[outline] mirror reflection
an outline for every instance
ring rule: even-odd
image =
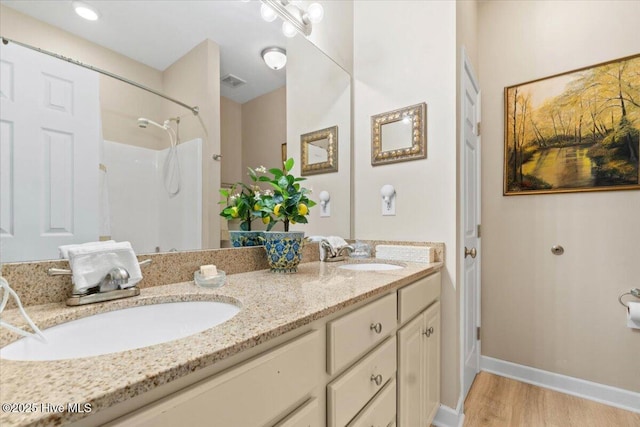
[[[65,17],[67,2],[27,2],[2,0],[0,5],[1,35],[114,72],[200,109],[198,117],[184,108],[123,83],[36,52],[22,52],[14,45],[2,46],[1,99],[1,173],[2,199],[0,211],[1,261],[8,262],[58,258],[57,246],[109,238],[131,241],[136,252],[143,253],[220,247],[221,236],[217,189],[226,182],[244,181],[246,166],[280,166],[281,148],[287,137],[286,69],[272,70],[264,64],[259,51],[271,45],[288,46],[277,24],[261,21],[258,2],[217,1],[192,3],[188,9],[176,1],[155,2],[151,9],[145,1],[112,2],[100,1],[91,2],[118,19],[96,28]],[[8,106],[24,94],[26,88],[40,89],[22,96],[26,100],[40,100],[31,105],[23,104],[14,111],[26,112],[18,121]],[[302,37],[304,49],[296,48],[297,59],[304,63],[306,51],[317,59],[316,47]],[[16,143],[21,137],[38,143],[28,148]],[[203,29],[220,28],[225,34],[211,35]],[[23,65],[6,66],[9,56]],[[256,9],[239,13],[240,8]]]
[[[335,126],[325,129],[301,135],[301,143],[302,175],[308,175],[325,173],[338,171],[338,127]]]
[[[309,142],[308,149],[308,153],[307,164],[310,165],[326,162],[328,159],[329,139],[327,138]]]
[[[408,118],[404,118],[400,120],[382,125],[382,132],[381,136],[382,142],[382,151],[398,150],[399,149],[410,148],[412,144],[412,121]]]

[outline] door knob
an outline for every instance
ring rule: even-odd
[[[469,249],[465,247],[465,258],[470,255],[471,257],[475,259],[477,254],[476,248],[475,247],[469,250]]]

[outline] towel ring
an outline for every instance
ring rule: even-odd
[[[640,298],[640,289],[638,288],[634,288],[629,291],[621,294],[618,298],[619,303],[627,309],[629,309],[629,306],[623,302],[622,298],[627,295],[631,295],[637,298]]]

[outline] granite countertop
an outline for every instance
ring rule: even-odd
[[[404,269],[385,271],[354,271],[337,268],[346,262],[332,263],[310,262],[299,265],[297,274],[278,275],[265,270],[229,275],[225,286],[217,289],[207,289],[195,286],[192,281],[142,289],[140,296],[126,299],[72,308],[61,304],[47,304],[27,307],[27,311],[38,326],[43,328],[96,313],[151,303],[201,300],[233,302],[241,306],[241,310],[235,317],[213,328],[185,338],[129,351],[79,359],[38,362],[0,360],[0,403],[46,403],[51,404],[90,403],[94,413],[217,362],[356,303],[410,283],[440,269],[443,263],[422,264],[390,261],[395,264],[404,264]],[[13,413],[4,411],[0,415],[0,426],[63,424],[80,419],[88,414],[64,412],[41,412]],[[0,347],[15,340],[17,336],[2,327],[0,331]],[[16,309],[3,312],[3,320],[21,325]]]

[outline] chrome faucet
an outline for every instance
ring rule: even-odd
[[[66,304],[70,306],[74,306],[107,301],[140,295],[140,289],[136,286],[122,289],[122,286],[128,283],[130,276],[127,270],[122,267],[114,267],[107,273],[99,283],[81,292],[74,290],[71,296],[67,299]]]
[[[132,286],[123,289],[122,286],[127,284],[130,278],[129,272],[124,267],[114,267],[106,273],[106,275],[95,285],[79,292],[75,287],[70,296],[65,303],[70,306],[74,306],[107,301],[140,295],[140,290],[138,286]],[[49,276],[56,276],[61,275],[68,276],[72,276],[72,271],[67,269],[53,268],[49,268],[47,272]],[[140,266],[144,266],[151,263],[151,258],[143,261],[139,262]]]
[[[114,291],[120,289],[122,284],[123,285],[127,284],[130,276],[127,270],[122,267],[116,267],[111,269],[99,283],[94,286],[89,288],[82,292],[77,292],[74,288],[73,295],[86,295]]]
[[[355,249],[352,245],[348,245],[342,246],[338,248],[334,248],[325,238],[320,241],[320,261],[325,262],[335,262],[344,260],[346,251],[346,256],[350,255]]]

